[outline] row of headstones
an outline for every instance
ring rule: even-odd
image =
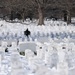
[[[5,48],[4,47],[0,47],[0,74],[3,75],[7,75],[9,70],[11,69],[7,68],[6,74],[4,69],[6,68],[2,65],[3,63],[1,62],[5,61],[3,62],[8,64],[4,65],[8,67],[10,63],[11,67],[12,69],[12,63],[16,62],[14,61],[13,60],[14,57],[16,60],[17,61],[16,57],[17,59],[19,56],[19,51],[18,53],[17,48],[13,50],[12,51],[10,55],[7,51],[7,55],[4,51],[5,51]],[[8,63],[8,56],[9,58],[11,61],[12,62],[9,61]],[[17,65],[19,65],[18,63]],[[10,52],[10,49],[9,50]],[[5,59],[5,57],[6,57],[6,58]],[[14,66],[14,65],[13,64],[13,66]],[[12,73],[12,75],[13,75],[13,74]]]
[[[49,54],[50,55],[49,52],[45,52],[45,53],[47,53],[47,54],[44,54],[45,48],[42,49],[42,47],[40,47],[41,49],[37,49],[37,57],[43,59],[44,55],[45,55],[45,61],[47,64],[50,63],[49,59],[47,58]],[[29,51],[27,50],[25,52],[26,53],[26,56],[25,56],[29,60],[29,64],[32,65],[31,61],[32,61],[32,58],[29,58],[34,56],[34,53],[29,50]],[[63,65],[62,64],[59,67],[62,67],[63,68],[63,65],[64,65],[65,68],[65,66],[64,63],[66,64],[66,62],[63,63],[63,61],[62,60],[64,60],[64,56],[63,57],[61,57],[61,54],[64,55],[64,52],[62,52],[61,50],[58,52],[58,54],[60,58],[59,59],[60,59],[60,62],[59,63],[63,63]],[[51,53],[51,48],[50,48],[50,53]],[[17,63],[16,61],[15,63]],[[14,73],[16,73],[15,71]],[[27,54],[27,53],[29,53]],[[63,59],[61,60],[61,59]],[[59,48],[60,49],[60,48]],[[61,52],[60,51],[61,51]],[[67,66],[66,66],[67,67]],[[13,69],[14,70],[14,69]],[[12,72],[13,73],[13,72]]]
[[[42,36],[44,35],[38,36],[30,36],[29,38],[25,37],[21,38],[9,39],[4,39],[2,40],[1,38],[1,41],[6,41],[4,40],[8,41],[12,41],[15,40],[20,42],[29,41],[36,41],[36,40],[40,42],[42,41],[45,42],[43,41],[44,39],[46,43],[48,41],[45,39],[49,39],[47,40],[51,39],[56,40],[54,39],[60,40],[60,39],[64,41],[65,39],[75,39],[75,35],[71,36],[66,35],[62,35],[60,36],[55,34],[55,36],[53,33],[52,35],[48,36],[50,35],[46,36]],[[69,40],[69,41],[70,41],[71,40]]]
[[[29,41],[30,39],[30,38],[34,40],[34,39],[42,36],[42,37],[46,37],[57,38],[66,38],[70,37],[71,38],[75,37],[75,34],[74,33],[66,32],[68,33],[64,32],[52,32],[54,31],[50,32],[49,30],[49,32],[44,30],[44,32],[38,31],[36,33],[31,31],[31,34],[28,36],[30,36]],[[22,39],[23,42],[26,38],[27,37],[23,34],[19,35],[21,34],[16,33],[16,34],[11,36],[7,36],[3,34],[0,38],[0,40],[6,39],[7,40],[15,39],[18,40]]]
[[[40,47],[41,49],[38,49],[37,50],[37,56],[42,59],[44,58],[44,54],[43,54],[45,50],[44,51],[45,48],[42,49],[43,48],[41,47]],[[73,45],[75,44],[70,44],[70,46],[72,45],[73,46],[73,50],[74,50],[74,46]],[[69,45],[67,46],[68,48],[69,46]],[[59,55],[61,53],[60,51]],[[51,51],[51,47],[50,50]],[[57,45],[56,46],[57,48]],[[58,46],[58,48],[59,48],[59,47]],[[49,53],[49,52],[48,51],[48,53]],[[50,52],[50,53],[51,53],[52,52]],[[30,54],[30,53],[29,52],[29,54]],[[48,54],[47,53],[47,55],[48,55]],[[61,59],[61,58],[60,57],[60,59]],[[47,60],[47,62],[48,62],[48,61]]]
[[[38,46],[37,51],[37,55],[38,57],[43,59],[45,54],[45,53],[49,53],[46,55],[50,54],[49,55],[53,53],[54,52],[58,53],[59,51],[60,53],[59,52],[60,56],[62,55],[62,52],[66,52],[65,53],[70,51],[71,52],[75,52],[75,44],[73,43],[58,43],[60,44],[56,43],[52,43],[50,44],[45,47],[45,44],[44,46],[39,48]],[[47,48],[47,46],[48,46],[48,47]],[[62,60],[62,59],[61,58],[61,60]]]
[[[37,42],[43,43],[38,40],[36,39],[35,38],[35,42],[30,41],[32,42],[22,41],[24,42],[20,41],[17,41],[8,43],[10,42],[8,41],[2,41],[0,45],[2,45],[0,46],[5,48],[8,47],[13,47],[13,48],[18,46],[22,43],[25,44],[23,43],[27,44],[25,43],[29,44],[27,43],[34,44],[35,43],[36,45]],[[69,40],[65,38],[64,41],[66,42],[60,42],[59,41],[60,45],[64,46],[63,45],[67,47],[67,48],[71,48],[74,52],[75,45],[74,42],[69,42]],[[54,39],[45,40],[47,38],[44,38],[44,40],[46,41],[43,42],[44,44],[47,40],[48,44],[52,44],[57,48],[58,48],[57,45],[59,43],[54,40],[60,41],[57,39],[52,40]],[[49,41],[49,42],[48,43],[48,41]],[[11,46],[8,46],[9,45]]]
[[[17,46],[17,41],[14,41],[14,42],[7,40],[9,41],[0,41],[1,48],[2,47],[6,47],[4,48],[8,47],[12,47],[10,46],[15,47]]]
[[[41,32],[41,33],[44,32],[44,35],[45,33],[49,33],[49,32],[57,32],[58,34],[59,32],[74,32],[75,28],[71,26],[71,27],[70,26],[64,27],[63,26],[60,26],[60,27],[49,27],[49,26],[46,27],[46,26],[42,27],[40,26],[40,27],[37,27],[38,26],[34,27],[34,26],[29,26],[29,27],[26,27],[24,28],[24,31],[28,28],[30,32],[31,31],[33,33],[33,32],[36,32],[37,33],[38,31]],[[6,36],[6,35],[13,36],[14,35],[15,37],[24,34],[23,30],[21,31],[20,30],[15,31],[13,30],[13,32],[12,31],[11,32],[10,31],[8,32],[8,31],[6,31],[5,32],[3,30],[0,35],[5,35]],[[14,32],[14,33],[13,33]]]
[[[13,50],[12,52],[11,61],[11,75],[15,75],[19,74],[20,75],[25,75],[23,67],[21,62],[20,59],[19,53],[17,51]],[[7,42],[3,42],[2,45],[1,49],[0,50],[2,50],[1,52],[4,53],[4,51],[7,46]],[[12,43],[13,47],[15,47],[17,49],[16,47],[18,47],[14,44],[16,43]],[[10,48],[12,48],[11,46]],[[4,49],[2,49],[2,48],[3,48]],[[8,52],[7,51],[7,53],[8,53]],[[3,55],[3,57],[4,57],[4,56]],[[15,60],[16,60],[16,61],[15,62]],[[21,73],[22,74],[20,74],[20,73]]]
[[[12,75],[14,74],[15,75],[19,72],[20,72],[21,69],[19,68],[19,65],[22,66],[22,65],[20,65],[19,61],[18,60],[20,59],[18,58],[20,56],[16,57],[17,56],[17,54],[12,55],[15,56],[14,58],[14,60],[12,60],[12,72],[11,73],[12,73]],[[33,57],[34,55],[33,52],[32,52],[30,50],[29,51],[27,50],[25,52],[26,53],[26,56],[25,57],[30,61],[28,63],[29,63],[29,65],[32,65],[32,62],[31,61],[32,61],[32,58],[29,58],[29,57]],[[41,56],[39,56],[39,59]],[[19,65],[16,65],[16,64],[19,64]],[[40,49],[41,51],[43,50]],[[15,62],[14,60],[16,60]],[[49,62],[51,62],[49,61]],[[41,53],[41,52],[40,52]],[[28,54],[27,53],[28,53]],[[16,56],[15,55],[16,55]],[[37,55],[38,56],[38,55]],[[15,58],[16,57],[16,58]],[[15,70],[16,69],[16,70]]]
[[[18,75],[20,75],[21,72],[21,75],[24,73],[24,75],[25,75],[22,65],[22,64],[19,60],[19,55],[15,54],[12,55],[15,56],[10,59],[12,59],[11,64],[11,75],[15,74],[14,75],[20,74]],[[29,63],[28,61],[28,63],[30,66],[31,68],[31,66],[34,67],[32,63],[34,60],[32,58],[28,58]],[[28,53],[30,52],[31,54],[30,50],[29,52],[27,49]],[[32,69],[34,69],[33,67]],[[31,55],[30,54],[30,56],[31,56]],[[16,60],[16,61],[15,62],[15,60]],[[60,69],[60,68],[59,67],[59,69]],[[66,73],[66,75],[67,75],[67,74]]]
[[[65,52],[64,54],[63,50],[58,50],[58,53],[59,61],[57,65],[57,70],[61,72],[59,73],[63,75],[64,72],[64,75],[68,75],[68,63],[63,59],[65,59],[64,55],[65,57]],[[45,51],[45,46],[44,48],[40,47],[40,49],[37,49],[37,58],[38,58],[45,61],[46,62],[44,63],[49,65],[51,62],[50,55],[52,55],[52,51],[50,50],[53,48],[51,48],[47,51]],[[25,57],[28,59],[29,65],[33,65],[32,64],[35,58],[34,53],[30,50],[25,50]],[[61,56],[62,54],[62,58]]]
[[[43,31],[48,32],[54,32],[52,31],[57,32],[73,32],[75,28],[73,27],[75,26],[25,26],[24,30],[26,30],[27,27],[31,32],[35,32],[33,31],[37,32],[38,31],[43,32],[41,31],[45,32]]]

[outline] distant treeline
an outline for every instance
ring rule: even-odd
[[[34,18],[35,18],[39,19],[39,23],[37,24],[41,25],[44,24],[44,18],[55,18],[55,20],[64,18],[64,21],[68,22],[66,23],[71,23],[71,17],[74,17],[75,15],[75,0],[0,0],[0,18],[5,19],[5,20],[8,19],[13,20],[17,18],[24,21],[26,18],[30,18],[31,21],[33,17]]]

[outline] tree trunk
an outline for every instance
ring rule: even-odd
[[[24,23],[25,17],[25,8],[23,8],[22,11],[22,17]]]
[[[39,5],[38,9],[38,13],[39,19],[38,25],[44,25],[44,19],[43,10]]]
[[[9,18],[12,22],[12,17],[11,19],[12,15],[12,8],[9,8],[9,12],[10,16]]]
[[[67,22],[67,12],[65,10],[64,15],[64,21]]]
[[[11,13],[10,20],[13,21],[14,19],[14,14],[12,10]]]
[[[67,23],[70,24],[71,22],[71,14],[69,10],[67,12]]]
[[[24,18],[25,20],[24,15],[24,14],[23,12],[22,17],[24,23]]]

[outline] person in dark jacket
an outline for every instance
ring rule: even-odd
[[[24,35],[28,36],[26,37],[28,38],[31,33],[28,29],[28,27],[25,32],[24,30]]]

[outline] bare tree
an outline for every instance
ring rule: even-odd
[[[39,20],[38,25],[44,25],[44,14],[47,13],[46,10],[48,8],[54,8],[52,9],[57,8],[59,8],[65,11],[64,14],[64,20],[68,22],[66,23],[71,23],[71,11],[73,7],[74,9],[75,5],[75,0],[1,0],[0,5],[1,9],[3,7],[9,11],[9,14],[13,14],[12,10],[13,11],[18,12],[20,13],[23,20],[24,22],[25,16],[29,10],[34,11],[36,10],[37,11]]]
[[[65,10],[64,15],[64,21],[67,21],[68,24],[71,23],[71,13],[73,12],[71,12],[73,8],[74,6],[75,8],[75,0],[60,0],[61,5],[60,8]]]
[[[45,12],[46,8],[50,7],[51,8],[62,8],[62,9],[66,7],[65,5],[64,7],[64,1],[62,0],[28,0],[30,5],[35,8],[37,9],[38,13],[39,22],[38,25],[40,25],[44,24],[44,13],[47,13]],[[62,2],[63,2],[63,3],[62,4]],[[68,10],[68,12],[69,12],[69,11]]]
[[[47,7],[50,0],[27,0],[30,2],[28,3],[32,3],[30,5],[37,9],[38,13],[39,21],[38,25],[44,25],[44,14],[46,7]]]
[[[27,8],[27,7],[26,8],[27,4],[26,5],[27,1],[26,0],[5,0],[5,7],[9,11],[9,14],[11,14],[12,18],[14,14],[13,14],[13,10],[16,13],[19,12],[21,15],[24,22],[24,15]],[[19,12],[20,11],[20,12]]]

